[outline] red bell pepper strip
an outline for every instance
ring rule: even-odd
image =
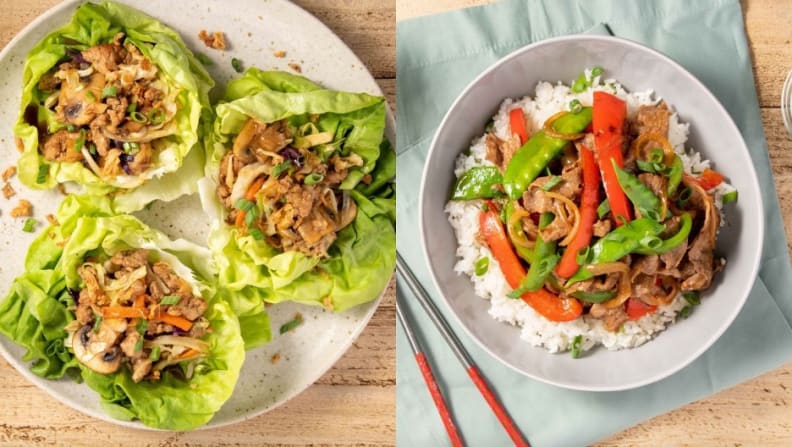
[[[563,278],[570,278],[579,268],[576,258],[579,251],[590,244],[593,234],[593,226],[597,219],[597,208],[599,204],[599,195],[600,177],[593,151],[581,145],[579,146],[582,163],[583,190],[582,188],[580,211],[581,219],[577,233],[568,245],[555,270],[556,274]]]
[[[627,315],[630,320],[637,320],[645,315],[653,313],[657,310],[657,306],[653,305],[648,305],[639,299],[634,298],[630,298],[626,301],[625,308]]]
[[[503,226],[496,212],[491,209],[487,211],[482,211],[479,219],[480,231],[497,262],[508,284],[514,289],[519,287],[521,280],[526,274],[525,269],[520,262],[510,242]],[[535,310],[535,311],[549,320],[558,322],[576,320],[582,313],[583,309],[581,303],[573,298],[561,298],[549,292],[544,287],[534,292],[527,292],[520,297]]]
[[[592,124],[595,140],[595,148],[605,190],[616,225],[621,226],[623,222],[632,220],[631,208],[626,196],[619,183],[611,161],[612,158],[619,167],[623,167],[622,143],[623,139],[622,131],[626,116],[626,106],[625,102],[613,95],[596,90],[593,95],[593,111]]]
[[[510,120],[510,124],[511,132],[518,135],[520,139],[520,145],[524,144],[528,139],[528,133],[526,129],[525,122],[525,116],[522,108],[516,108],[511,110],[509,114]]]
[[[698,178],[690,176],[688,176],[690,179],[697,183],[705,190],[709,190],[716,187],[722,183],[724,179],[723,175],[716,171],[712,170],[706,167]]]

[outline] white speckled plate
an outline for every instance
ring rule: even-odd
[[[221,2],[196,2],[188,7],[177,6],[170,2],[153,2],[142,0],[122,0],[127,3],[157,18],[180,33],[188,46],[209,56],[215,63],[208,68],[218,85],[212,93],[215,98],[221,95],[226,82],[237,75],[231,67],[231,58],[239,58],[248,67],[290,70],[287,64],[296,63],[301,66],[303,75],[330,88],[381,95],[381,91],[362,63],[334,33],[309,13],[284,0],[237,0]],[[379,303],[380,299],[337,315],[323,309],[287,303],[269,307],[275,339],[271,343],[249,352],[233,396],[206,427],[219,427],[254,417],[278,406],[306,389],[331,367],[351,345],[369,321]],[[12,129],[18,113],[23,63],[28,50],[49,32],[67,23],[80,1],[67,1],[36,19],[8,44],[0,55],[0,169],[16,163],[18,157]],[[0,200],[0,251],[7,260],[0,265],[0,297],[5,297],[12,279],[23,272],[24,255],[35,235],[22,232],[23,219],[10,218],[10,210],[22,197],[34,203],[34,215],[41,222],[36,229],[42,230],[46,214],[54,211],[62,197],[58,193],[27,190],[15,177],[10,183],[19,193],[10,200]],[[86,386],[66,380],[48,381],[33,375],[22,358],[24,350],[0,336],[0,352],[22,375],[60,401],[82,412],[109,422],[137,428],[147,428],[138,422],[126,422],[112,419],[100,409],[98,396]],[[209,227],[208,219],[201,209],[198,197],[194,195],[169,203],[155,203],[150,210],[136,214],[145,222],[174,238],[180,237],[203,244]],[[229,47],[225,52],[208,49],[196,38],[201,29],[225,31]],[[293,318],[297,311],[303,315],[305,322],[299,329],[284,336],[277,335],[280,325]],[[394,122],[389,110],[387,136],[393,142]],[[273,51],[285,50],[286,58],[274,58]],[[278,352],[281,360],[274,364],[271,359]]]

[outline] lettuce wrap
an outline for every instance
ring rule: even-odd
[[[48,35],[30,51],[25,61],[20,112],[14,131],[24,149],[18,164],[20,179],[26,186],[37,189],[50,189],[63,182],[77,182],[89,195],[112,195],[111,207],[118,213],[136,211],[155,199],[169,201],[185,194],[194,193],[204,165],[204,153],[199,146],[211,121],[211,110],[208,93],[215,83],[177,33],[156,20],[130,7],[110,2],[100,4],[84,3],[77,8],[70,23]]]
[[[375,299],[388,283],[395,265],[395,152],[384,137],[386,106],[383,97],[327,90],[303,77],[279,71],[261,71],[251,67],[242,77],[229,82],[224,100],[217,106],[213,133],[206,143],[207,153],[206,177],[199,188],[205,211],[214,218],[208,242],[218,267],[219,285],[229,291],[232,307],[242,319],[254,317],[261,309],[261,304],[288,301],[321,306],[337,312]],[[251,225],[250,215],[264,216],[269,206],[263,199],[272,183],[305,188],[296,192],[311,196],[315,191],[305,186],[331,181],[327,178],[337,173],[333,169],[343,170],[327,199],[332,203],[337,198],[349,212],[337,232],[322,240],[333,243],[320,249],[285,249],[272,242],[279,239]],[[251,125],[258,128],[263,139],[269,129],[280,129],[282,141],[270,151],[262,149],[256,157],[273,157],[278,166],[255,161],[239,170],[231,192],[226,172],[235,159],[227,157],[244,148],[240,141]],[[257,179],[248,189],[246,200],[234,196],[245,189],[236,187],[251,166],[260,166],[247,180]],[[290,196],[282,196],[275,206],[280,208],[273,216],[290,206]],[[258,345],[243,328],[247,348]],[[266,231],[267,225],[261,216],[257,224]],[[266,146],[273,142],[271,138],[258,144]],[[318,157],[326,166],[316,167]],[[313,158],[314,172],[307,168]]]
[[[0,333],[27,349],[24,360],[32,362],[31,370],[37,375],[49,379],[58,379],[68,374],[81,379],[99,394],[102,406],[112,417],[129,420],[138,419],[147,426],[171,430],[189,430],[207,423],[231,395],[245,357],[244,346],[238,320],[222,295],[213,284],[214,270],[208,250],[183,240],[172,241],[159,232],[150,228],[132,216],[104,217],[109,207],[109,200],[91,200],[84,197],[69,196],[55,215],[59,223],[48,228],[33,242],[25,261],[26,272],[14,280],[8,295],[0,304]],[[146,249],[154,259],[165,262],[184,278],[207,304],[202,316],[212,328],[201,339],[208,349],[205,355],[187,365],[178,363],[162,370],[156,380],[134,381],[128,365],[122,364],[118,370],[110,374],[100,374],[87,367],[75,357],[75,348],[68,347],[77,341],[69,338],[67,328],[75,325],[75,307],[79,289],[86,287],[77,270],[84,260],[113,254],[128,249]]]

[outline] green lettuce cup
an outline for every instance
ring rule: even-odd
[[[203,127],[212,120],[208,93],[215,83],[176,32],[141,12],[120,4],[106,2],[101,4],[85,3],[78,7],[70,23],[48,35],[30,51],[25,61],[20,113],[14,130],[24,149],[18,165],[19,178],[26,186],[37,189],[50,189],[62,182],[75,182],[91,195],[113,195],[112,207],[118,213],[136,211],[155,199],[167,201],[195,191],[204,163],[200,142],[204,134]]]
[[[242,330],[248,349],[263,343],[255,334],[255,318],[263,311],[262,304],[289,301],[321,306],[337,312],[374,300],[387,284],[395,265],[395,153],[384,137],[386,106],[383,97],[327,90],[303,77],[279,71],[261,71],[251,67],[242,77],[229,82],[224,100],[217,107],[213,134],[207,139],[207,177],[199,187],[204,208],[215,219],[208,242],[217,264],[219,286],[229,291],[232,306],[242,321]]]
[[[47,228],[32,244],[25,262],[27,271],[14,280],[8,295],[0,304],[0,333],[27,349],[24,360],[32,362],[31,369],[36,375],[49,379],[60,379],[66,374],[82,380],[99,394],[102,407],[113,417],[126,420],[138,419],[147,426],[171,430],[190,430],[207,423],[232,394],[245,357],[239,322],[229,305],[213,284],[214,270],[208,250],[182,240],[173,241],[131,216],[105,217],[110,200],[87,201],[85,197],[69,196],[56,215],[59,224]]]

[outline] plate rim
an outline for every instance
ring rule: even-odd
[[[429,174],[429,165],[425,161],[419,189],[418,220],[423,260],[429,271],[432,283],[442,299],[446,309],[474,342],[491,357],[519,374],[544,383],[562,388],[580,391],[605,392],[629,390],[655,383],[674,374],[692,363],[711,347],[732,324],[742,309],[757,279],[764,247],[760,245],[752,262],[745,292],[731,313],[699,348],[681,362],[669,368],[664,369],[643,379],[612,386],[598,386],[574,383],[550,378],[526,371],[496,352],[483,342],[461,317],[455,311],[441,286],[438,275],[430,259],[427,237],[428,231],[424,205]],[[748,180],[759,193],[761,188],[751,154],[741,132],[731,116],[716,96],[695,76],[680,64],[662,52],[638,42],[620,37],[600,35],[577,35],[553,36],[521,47],[507,54],[491,64],[466,85],[451,104],[434,132],[425,160],[429,160],[439,149],[437,145],[441,130],[447,125],[452,113],[460,103],[481,80],[507,62],[539,47],[566,41],[600,41],[621,44],[651,54],[678,70],[707,95],[727,118],[724,123],[739,136],[739,145],[751,162],[748,172]],[[756,219],[758,223],[757,240],[764,241],[765,228],[763,199],[760,192],[758,196]],[[547,351],[545,355],[555,355]]]

